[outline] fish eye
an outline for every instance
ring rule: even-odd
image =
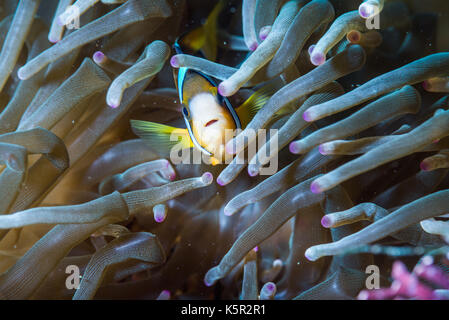
[[[188,109],[185,107],[183,107],[182,110],[183,115],[188,119],[190,120],[190,115]]]

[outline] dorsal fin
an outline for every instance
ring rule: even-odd
[[[236,109],[236,111],[242,123],[242,126],[245,127],[251,120],[255,115],[266,103],[275,92],[276,92],[277,88],[274,84],[269,84],[262,87],[254,93]]]

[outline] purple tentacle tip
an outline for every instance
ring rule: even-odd
[[[423,171],[429,171],[430,167],[427,162],[423,161],[420,164],[420,169]]]
[[[369,295],[367,291],[364,290],[360,291],[360,292],[357,297],[357,300],[367,300],[369,299]]]
[[[170,63],[172,67],[177,68],[179,68],[179,65],[176,55],[174,56],[170,59]]]
[[[322,145],[319,145],[318,149],[319,153],[323,155],[327,155],[325,146],[323,145],[325,144],[320,144]]]
[[[209,282],[207,279],[207,273],[204,279],[204,282],[205,286],[210,287],[214,285],[214,282]]]
[[[311,63],[316,66],[319,66],[323,64],[326,60],[326,58],[324,54],[319,52],[313,52],[311,56]]]
[[[313,119],[310,112],[309,113],[307,109],[302,115],[303,119],[307,122],[309,122],[313,121]]]
[[[235,153],[235,149],[236,149],[234,146],[234,139],[233,139],[229,141],[228,141],[225,146],[225,151],[227,154],[231,154],[231,155]]]
[[[103,62],[104,62],[105,57],[104,53],[100,51],[96,51],[93,55],[93,59],[95,63],[99,64]]]
[[[274,283],[272,282],[270,282],[266,284],[265,287],[269,292],[273,292],[274,291],[276,287]]]
[[[374,9],[372,5],[366,4],[361,4],[359,8],[359,13],[361,17],[367,19],[371,17],[374,13]]]
[[[156,299],[161,300],[169,300],[171,296],[171,292],[168,290],[162,290],[158,298]]]
[[[218,93],[223,96],[227,96],[228,93],[226,87],[226,83],[222,82],[218,85]]]
[[[217,177],[216,181],[218,185],[223,186],[225,185],[225,182],[219,177]]]
[[[60,39],[54,38],[49,37],[48,40],[52,43],[56,43],[60,41]]]
[[[161,223],[165,220],[167,215],[166,212],[167,212],[166,209],[165,205],[157,205],[153,207],[153,213],[154,219],[157,223]]]
[[[205,184],[208,184],[212,183],[213,179],[213,175],[209,172],[207,172],[203,174],[201,178],[202,180]]]
[[[289,151],[293,154],[298,154],[300,151],[299,146],[298,148],[297,142],[294,141],[289,144]]]
[[[366,19],[367,17],[368,19],[369,15],[365,7],[366,6],[360,6],[359,11],[359,13],[361,17]]]
[[[309,56],[311,56],[313,52],[314,48],[315,50],[316,45],[311,45],[308,49]]]
[[[164,217],[158,214],[154,214],[156,215],[154,216],[155,220],[157,223],[161,223],[165,220]]]
[[[326,228],[330,228],[332,224],[331,221],[331,219],[327,216],[325,214],[321,220],[321,225]]]
[[[322,193],[321,187],[320,186],[319,181],[316,180],[311,183],[310,188],[311,192],[315,193],[316,194]]]
[[[257,49],[258,45],[258,44],[257,42],[253,42],[249,47],[250,52],[251,51],[255,51]]]
[[[315,260],[310,251],[310,248],[306,250],[304,254],[305,258],[310,261],[315,261]]]
[[[257,168],[255,168],[251,166],[252,167],[248,167],[248,172],[249,176],[254,177],[258,175],[258,172]]]
[[[266,27],[262,27],[259,32],[259,39],[262,41],[264,41],[268,36],[272,28],[271,26],[264,26]]]

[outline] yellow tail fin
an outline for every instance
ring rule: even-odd
[[[188,133],[188,130],[169,126],[152,122],[137,120],[130,120],[131,126],[134,133],[144,140],[145,143],[153,149],[159,152],[168,153],[177,144],[181,143],[182,150],[193,147],[193,144]]]

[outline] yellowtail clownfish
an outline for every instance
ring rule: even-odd
[[[232,137],[227,130],[243,129],[258,111],[267,101],[273,93],[275,87],[269,84],[256,92],[235,110],[228,99],[217,93],[217,85],[211,77],[192,69],[183,67],[174,70],[174,77],[180,101],[183,105],[182,112],[186,126],[186,128],[177,128],[152,122],[137,120],[131,120],[131,126],[135,134],[142,138],[149,146],[163,152],[168,152],[176,144],[181,143],[183,149],[195,147],[205,154],[210,156],[211,164],[215,165],[222,162],[225,157],[225,144]],[[188,46],[190,50],[208,49],[201,52],[213,52],[209,55],[213,60],[216,54],[216,22],[220,11],[224,5],[224,1],[219,1],[204,25],[181,37],[175,41],[174,48],[177,54],[183,53],[181,43]],[[173,134],[180,139],[174,141],[170,139]],[[212,46],[209,45],[211,37],[215,39]],[[215,50],[210,50],[213,46]]]
[[[180,68],[177,78],[177,84],[180,100],[183,105],[182,112],[186,126],[186,129],[173,127],[152,122],[137,120],[131,120],[131,125],[134,132],[150,146],[159,150],[168,151],[180,141],[173,141],[169,138],[173,134],[181,138],[182,148],[188,148],[195,147],[210,157],[213,165],[220,163],[225,158],[225,145],[232,136],[227,130],[243,129],[270,97],[273,90],[271,86],[266,86],[255,92],[242,104],[234,110],[229,100],[217,93],[217,86],[212,79],[201,73],[187,68]]]

